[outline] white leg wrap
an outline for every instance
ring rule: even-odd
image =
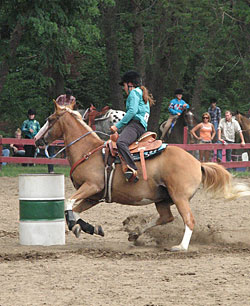
[[[183,249],[187,250],[189,245],[192,234],[192,230],[190,230],[190,229],[186,224],[185,226],[185,232],[182,240],[181,245]]]
[[[80,220],[80,215],[78,213],[74,212],[73,213],[76,223],[78,220],[79,218]]]
[[[74,204],[76,200],[74,199],[67,199],[65,202],[65,210],[72,210]]]

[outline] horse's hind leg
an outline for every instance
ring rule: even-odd
[[[187,251],[192,234],[195,222],[194,218],[189,205],[189,201],[184,199],[175,199],[175,203],[177,208],[179,212],[182,217],[183,221],[185,225],[185,230],[183,238],[181,243],[179,245],[171,247],[171,251]]]
[[[134,241],[138,239],[140,235],[141,235],[146,231],[151,228],[156,226],[165,224],[173,221],[175,219],[174,218],[170,209],[170,204],[169,204],[165,202],[157,202],[159,203],[155,203],[156,208],[159,214],[159,216],[146,224],[140,228],[136,228],[136,230],[130,233],[129,236],[128,240],[130,241]]]

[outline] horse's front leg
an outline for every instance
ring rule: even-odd
[[[98,201],[94,201],[86,200],[85,199],[101,191],[103,187],[99,187],[95,184],[85,183],[80,187],[74,195],[65,202],[65,212],[66,222],[68,226],[69,230],[73,232],[77,238],[79,237],[81,230],[92,235],[95,234],[102,236],[104,236],[104,233],[100,225],[94,226],[86,222],[80,218],[79,213],[84,211],[98,204]],[[72,207],[77,204],[74,208]]]

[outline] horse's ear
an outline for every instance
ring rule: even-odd
[[[58,112],[62,110],[62,108],[65,108],[61,106],[56,102],[57,101],[53,99],[53,100],[55,107],[55,112]]]
[[[74,107],[76,103],[75,99],[74,99],[71,104],[66,105],[66,107],[72,109],[70,110],[74,110]]]

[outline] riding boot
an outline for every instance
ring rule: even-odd
[[[134,183],[138,182],[139,178],[137,175],[137,171],[136,170],[132,168],[127,165],[127,169],[124,174],[127,181],[130,182],[134,182]]]
[[[119,155],[121,162],[122,166],[122,170],[126,179],[128,182],[132,182],[136,183],[139,179],[139,177],[137,175],[137,171],[128,165],[126,163],[122,156],[119,153]]]

